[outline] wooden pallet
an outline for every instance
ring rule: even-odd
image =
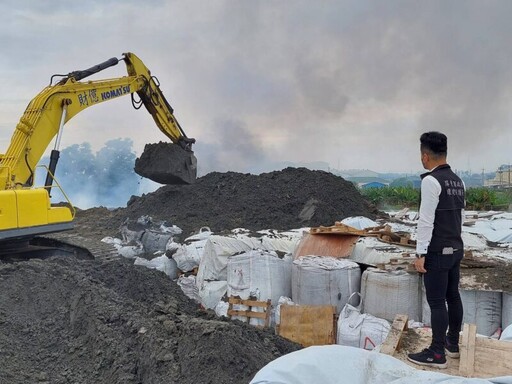
[[[410,239],[410,233],[399,234],[392,231],[389,225],[380,226],[369,228],[362,230],[351,227],[340,222],[335,222],[335,225],[326,227],[324,226],[310,228],[310,233],[314,235],[330,235],[353,236],[375,237],[386,243],[398,245],[412,248],[416,246],[416,241]]]
[[[249,324],[251,318],[261,319],[264,320],[264,325],[259,327],[269,327],[270,321],[271,300],[264,301],[250,300],[245,300],[238,297],[229,296],[229,305],[227,313],[229,318],[231,318],[234,316],[240,317],[244,317]],[[249,308],[245,310],[234,310],[232,305],[241,305],[246,306]],[[253,311],[254,308],[261,308],[264,310],[261,312]]]
[[[344,224],[340,222],[335,222],[335,226],[328,226],[312,227],[309,232],[312,234],[343,235],[348,235],[365,236],[368,232],[365,230],[360,230]]]
[[[336,343],[336,334],[337,324],[336,307],[329,305],[318,306],[302,305],[281,305],[280,310],[280,324],[278,328],[278,334],[283,337],[303,345],[305,347],[316,345],[327,345]]]
[[[404,253],[401,257],[395,258],[391,258],[388,263],[379,263],[375,266],[382,270],[392,271],[403,270],[409,273],[417,273],[414,264],[415,258],[408,253]]]
[[[317,256],[328,256],[336,258],[344,258],[350,256],[359,236],[353,235],[334,236],[321,234],[312,235],[306,233],[301,240],[294,253],[294,257],[295,259],[299,257],[312,255]]]
[[[460,353],[459,375],[466,377],[494,377],[511,375],[512,371],[512,342],[502,341],[486,338],[476,337],[476,325],[472,324],[464,324]]]
[[[400,342],[402,338],[404,333],[408,327],[408,315],[399,314],[395,316],[390,332],[381,347],[380,352],[392,356],[394,355],[395,351],[399,350],[400,346]]]

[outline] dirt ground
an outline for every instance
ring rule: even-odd
[[[0,309],[0,382],[5,383],[237,383],[248,382],[261,367],[279,356],[298,349],[298,346],[273,334],[238,322],[225,321],[201,310],[181,292],[180,288],[164,274],[141,267],[133,266],[131,261],[121,259],[114,262],[82,261],[66,257],[55,257],[50,259],[0,264],[0,290],[2,294]]]
[[[509,261],[499,260],[487,257],[485,255],[476,257],[470,252],[466,252],[463,260],[461,264],[461,287],[465,289],[487,290],[494,291],[512,292],[512,263]]]
[[[249,381],[260,368],[281,355],[297,350],[300,346],[275,335],[271,330],[261,330],[241,323],[221,319],[201,309],[184,295],[179,287],[163,273],[135,266],[131,260],[78,260],[72,257],[52,257],[18,262],[0,262],[0,383],[181,383],[244,383]],[[75,221],[75,232],[83,237],[99,240],[106,236],[117,236],[122,221],[146,215],[182,227],[185,236],[205,225],[216,232],[241,227],[255,230],[268,228],[287,229],[315,225],[329,225],[348,216],[357,215],[375,217],[376,212],[360,195],[351,183],[325,172],[289,168],[282,171],[258,175],[231,173],[212,173],[201,178],[193,185],[165,186],[153,193],[131,200],[126,208],[110,210],[102,207],[79,211]]]

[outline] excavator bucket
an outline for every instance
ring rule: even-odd
[[[157,144],[146,144],[143,152],[140,157],[135,160],[135,172],[141,176],[162,184],[190,184],[195,181],[197,173],[197,161],[192,151],[185,150],[180,145],[168,143],[160,142]]]

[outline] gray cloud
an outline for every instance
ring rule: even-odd
[[[5,53],[0,60],[0,85],[13,91],[0,95],[0,111],[5,118],[0,124],[0,141],[4,143],[29,100],[44,86],[51,74],[88,67],[127,50],[137,53],[160,80],[164,92],[173,104],[180,122],[189,135],[196,138],[198,158],[205,158],[203,169],[251,171],[255,164],[272,164],[283,161],[327,161],[334,167],[409,171],[421,168],[417,158],[418,136],[423,130],[444,130],[450,138],[450,159],[457,168],[491,169],[510,160],[506,144],[512,142],[511,124],[512,32],[508,18],[512,10],[512,3],[501,1],[388,1],[250,2],[228,1],[155,1],[142,7],[137,1],[113,1],[55,5],[53,1],[24,6],[12,1],[6,8],[6,21],[0,28]],[[139,153],[145,142],[163,139],[148,116],[129,110],[129,100],[123,100],[77,117],[66,137],[68,144],[90,140],[96,148],[112,137],[130,137]],[[123,76],[123,70],[117,68],[96,78]],[[12,100],[25,100],[16,112]]]

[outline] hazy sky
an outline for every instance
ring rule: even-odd
[[[128,51],[136,53],[160,81],[162,90],[175,109],[176,116],[188,135],[197,139],[196,154],[204,169],[247,171],[271,166],[278,161],[325,161],[337,169],[363,168],[383,172],[392,171],[415,172],[420,170],[418,136],[425,130],[441,130],[449,136],[449,160],[454,168],[489,171],[512,161],[512,42],[512,1],[256,1],[129,1],[104,0],[73,2],[56,0],[38,1],[2,0],[0,75],[0,152],[5,150],[15,127],[28,102],[47,85],[52,74],[87,68]],[[145,110],[134,111],[128,96],[87,109],[68,123],[61,147],[88,141],[98,150],[108,140],[119,137],[130,137],[138,154],[146,143],[165,139]],[[93,77],[103,79],[126,75],[124,63]]]

